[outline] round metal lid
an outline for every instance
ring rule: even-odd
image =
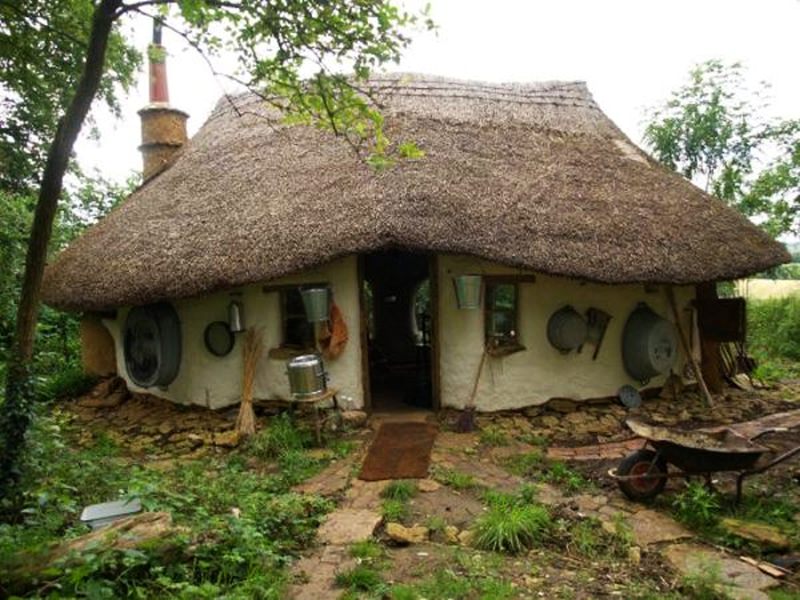
[[[629,408],[636,408],[640,406],[642,401],[641,396],[636,388],[630,385],[623,385],[618,392],[618,397],[623,405]]]

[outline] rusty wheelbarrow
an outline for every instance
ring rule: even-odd
[[[609,471],[609,475],[616,480],[623,493],[632,500],[646,500],[654,497],[663,491],[669,477],[704,476],[710,486],[712,474],[719,472],[737,472],[736,504],[741,500],[743,482],[746,477],[766,471],[800,453],[800,445],[765,463],[758,461],[771,449],[757,444],[753,441],[766,434],[786,430],[782,428],[774,428],[762,432],[752,438],[748,438],[729,428],[720,428],[686,431],[651,425],[629,419],[626,424],[637,435],[645,440],[642,448],[625,457],[616,468]],[[677,471],[669,472],[669,465],[676,467]]]

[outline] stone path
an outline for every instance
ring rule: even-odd
[[[756,567],[716,550],[694,543],[683,543],[669,546],[664,549],[662,554],[669,563],[678,571],[688,576],[708,576],[710,572],[718,569],[718,574],[725,591],[729,596],[736,599],[759,600],[768,600],[770,596],[764,591],[779,584],[777,580],[763,573]]]
[[[642,447],[644,440],[638,437],[622,441],[576,447],[552,447],[547,449],[547,456],[554,459],[582,461],[621,458]],[[774,427],[795,428],[800,426],[800,410],[794,410],[770,415],[754,420],[726,426],[746,437],[751,438]],[[706,428],[713,431],[718,428]]]
[[[335,578],[337,573],[352,568],[355,563],[349,554],[349,546],[353,543],[371,538],[382,521],[381,515],[373,510],[348,508],[338,508],[329,514],[317,533],[319,545],[316,551],[300,560],[293,566],[292,575],[298,581],[291,585],[288,591],[288,596],[296,600],[314,600],[333,597],[338,593],[335,589]]]

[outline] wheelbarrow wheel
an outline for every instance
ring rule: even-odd
[[[617,476],[630,477],[625,479],[617,479],[618,484],[623,493],[630,499],[636,501],[649,500],[662,492],[666,484],[667,462],[657,456],[656,452],[647,449],[634,452],[623,459],[616,470]],[[649,477],[642,477],[648,473]]]

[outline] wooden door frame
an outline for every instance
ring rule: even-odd
[[[430,253],[428,262],[430,286],[431,326],[431,356],[430,367],[432,400],[431,411],[438,412],[441,407],[440,363],[440,311],[438,257],[435,253]],[[360,348],[361,348],[362,390],[365,411],[372,412],[373,408],[370,380],[369,361],[368,316],[364,295],[365,252],[357,255],[357,279],[359,306]]]
[[[370,381],[369,358],[368,317],[365,300],[364,288],[365,254],[360,252],[357,257],[357,278],[359,309],[359,319],[361,356],[362,382],[362,392],[364,400],[364,408],[367,413],[372,412],[372,398]]]
[[[431,313],[431,384],[432,402],[431,407],[434,412],[438,412],[441,408],[440,353],[441,346],[440,341],[440,314],[441,310],[438,254],[432,253],[429,258],[429,278],[430,284],[429,288]]]

